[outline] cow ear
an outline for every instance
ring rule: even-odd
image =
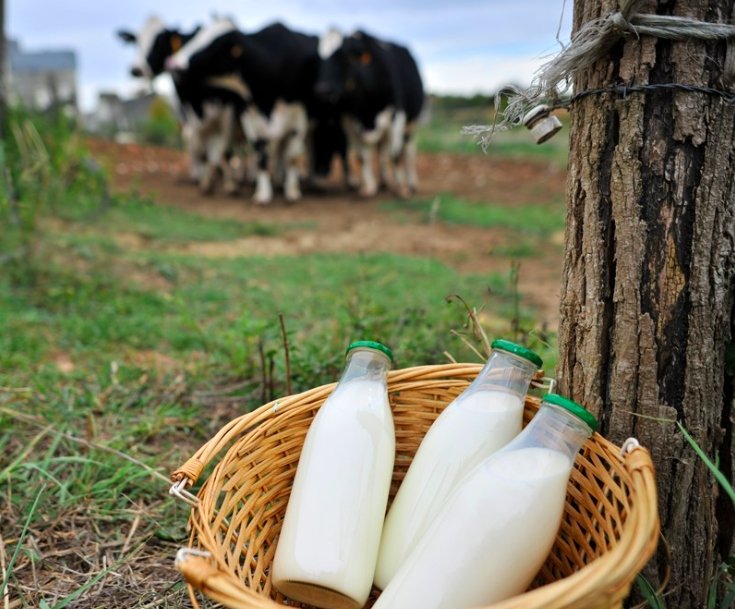
[[[123,42],[128,43],[135,43],[137,40],[137,36],[133,33],[126,30],[118,30],[117,35]]]
[[[175,53],[179,51],[182,46],[182,39],[180,35],[176,34],[171,37],[171,49],[172,53]]]
[[[233,58],[237,59],[241,57],[243,53],[243,47],[239,45],[235,45],[230,49],[230,53]]]
[[[372,61],[372,54],[368,52],[363,52],[360,57],[360,62],[361,60],[362,65],[366,66],[370,64]]]

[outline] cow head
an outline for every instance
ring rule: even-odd
[[[242,36],[233,20],[228,18],[216,18],[211,23],[204,27],[176,53],[166,60],[165,69],[171,72],[186,72],[193,76],[205,76],[227,74],[237,72],[237,67],[243,54],[241,40]]]
[[[335,30],[330,30],[320,39],[319,50],[321,59],[318,77],[315,87],[315,95],[324,102],[337,105],[342,104],[349,104],[350,100],[360,95],[359,91],[370,79],[373,61],[372,38],[362,32],[358,31],[348,36],[344,36]]]
[[[125,30],[121,30],[117,32],[119,39],[128,44],[137,44],[138,56],[130,71],[133,77],[153,79],[164,71],[165,62],[167,58],[179,51],[187,40],[195,34],[184,35],[178,30],[166,28],[161,20],[156,17],[150,17],[143,25],[139,32],[135,33]]]

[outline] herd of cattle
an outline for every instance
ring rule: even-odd
[[[138,32],[118,31],[123,41],[137,45],[138,57],[130,72],[134,77],[153,79],[166,71],[172,76],[181,111],[184,139],[190,160],[192,176],[204,192],[210,192],[220,174],[226,191],[234,192],[237,187],[236,164],[232,162],[236,150],[248,150],[250,177],[255,185],[253,200],[264,205],[273,199],[273,184],[282,185],[286,200],[299,200],[303,179],[318,183],[328,175],[334,158],[340,158],[347,186],[359,189],[361,196],[373,196],[380,187],[389,187],[404,196],[417,188],[415,130],[424,102],[424,90],[417,65],[407,48],[360,31],[345,35],[333,29],[320,37],[296,32],[278,22],[254,33],[242,33],[231,19],[219,18],[187,34],[167,27],[160,19],[151,17]],[[354,176],[347,154],[352,150],[358,157],[359,174]],[[379,170],[376,178],[373,165],[376,157]]]

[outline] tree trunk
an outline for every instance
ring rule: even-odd
[[[566,243],[561,303],[559,380],[561,391],[599,413],[602,433],[617,444],[632,435],[652,450],[657,472],[663,540],[648,575],[661,582],[670,567],[671,580],[666,590],[667,607],[702,608],[717,566],[730,555],[734,520],[733,505],[674,424],[679,420],[730,480],[733,466],[732,420],[733,380],[725,357],[732,344],[735,291],[735,106],[712,94],[660,88],[620,95],[605,92],[580,98],[571,104],[571,132]],[[732,90],[732,74],[725,73],[727,46],[725,42],[678,41],[629,34],[612,49],[608,57],[576,77],[575,92],[621,84],[681,83]],[[710,22],[733,23],[733,0],[649,1],[639,12],[684,16]],[[618,9],[615,0],[575,0],[574,28]]]

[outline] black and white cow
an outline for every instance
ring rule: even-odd
[[[304,157],[310,117],[319,116],[318,103],[313,92],[319,67],[318,38],[290,30],[284,24],[276,23],[250,35],[233,29],[225,33],[205,28],[189,43],[167,61],[167,69],[188,74],[198,79],[208,75],[237,75],[246,85],[250,93],[250,101],[242,115],[242,125],[248,140],[253,142],[258,160],[258,169],[254,200],[258,203],[269,203],[273,196],[272,176],[278,176],[282,162],[284,177],[284,196],[292,201],[301,197],[299,165]]]
[[[393,168],[397,190],[403,195],[417,188],[415,131],[424,103],[424,90],[417,64],[408,49],[397,44],[380,40],[362,30],[346,36],[335,30],[331,30],[321,38],[319,51],[322,59],[315,91],[320,99],[334,104],[344,116],[344,123],[351,147],[357,149],[362,168],[360,191],[363,196],[372,196],[378,191],[378,185],[373,172],[373,159],[376,148],[379,154],[381,182],[385,185],[389,179],[389,168]]]
[[[179,102],[183,125],[182,132],[190,160],[191,176],[198,181],[203,192],[211,192],[218,169],[223,172],[224,187],[227,192],[234,192],[236,184],[230,160],[240,132],[238,117],[246,105],[248,93],[240,79],[193,78],[184,73],[174,77],[174,85]],[[188,33],[166,27],[160,19],[151,16],[137,34],[122,30],[117,33],[124,42],[137,44],[138,56],[130,71],[132,76],[152,80],[164,72],[165,62],[195,37],[200,28]],[[230,19],[216,19],[209,27],[229,30],[235,26]]]
[[[348,161],[348,144],[347,139],[340,116],[331,104],[318,103],[309,111],[309,136],[307,142],[308,171],[307,182],[312,189],[323,191],[330,175],[335,157],[340,161],[344,181],[347,188],[357,187],[352,182],[352,177],[350,165]]]

